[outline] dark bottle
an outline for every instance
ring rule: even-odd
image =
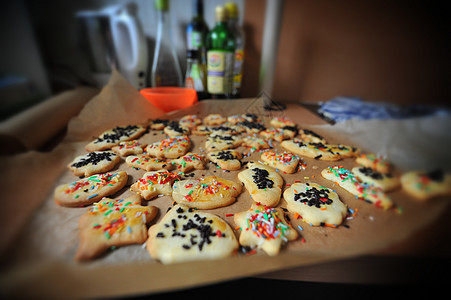
[[[185,78],[185,87],[195,89],[197,93],[198,99],[200,100],[208,98],[208,95],[206,89],[206,66],[200,63],[200,52],[197,50],[187,50],[187,66]]]
[[[188,24],[186,32],[187,34],[187,50],[195,50],[199,51],[200,62],[206,66],[206,46],[205,48],[206,39],[209,29],[204,19],[204,4],[203,0],[193,0],[193,16],[191,22]]]
[[[216,22],[215,27],[211,30],[207,36],[206,46],[207,48],[207,82],[208,92],[212,98],[216,98],[223,99],[232,97],[234,60],[235,46],[235,38],[233,34],[230,30],[227,23],[227,12],[223,6],[217,6],[215,12],[215,16]]]

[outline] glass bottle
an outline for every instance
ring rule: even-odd
[[[206,64],[206,50],[205,45],[206,39],[209,29],[204,19],[204,4],[203,0],[192,0],[193,6],[193,17],[190,23],[188,24],[186,34],[187,32],[187,50],[199,50],[200,58],[200,63],[207,65]]]
[[[204,99],[208,97],[206,90],[205,65],[200,63],[200,54],[199,50],[187,50],[187,67],[185,79],[185,87],[195,89],[197,93],[199,100]]]
[[[182,74],[181,69],[175,49],[175,45],[173,41],[169,11],[169,0],[155,0],[155,7],[157,11],[158,25],[155,49],[151,75],[151,87],[168,86],[182,86]]]
[[[230,29],[234,35],[236,44],[234,62],[233,79],[233,83],[232,94],[234,98],[240,98],[241,94],[242,77],[244,57],[245,35],[243,28],[239,24],[239,12],[237,4],[233,2],[229,2],[225,4],[228,15],[228,24]]]
[[[215,10],[215,16],[216,22],[215,27],[211,30],[207,36],[206,46],[207,48],[207,84],[208,92],[212,98],[232,98],[232,87],[235,45],[235,38],[227,24],[227,12],[224,7],[218,6]]]

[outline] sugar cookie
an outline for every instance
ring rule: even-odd
[[[271,119],[270,124],[272,126],[276,128],[282,128],[286,126],[296,126],[296,125],[292,120],[287,117],[275,117]]]
[[[306,129],[302,129],[299,131],[300,137],[301,139],[306,142],[319,143],[325,144],[327,143],[324,137],[310,130]]]
[[[160,170],[158,171],[145,173],[140,179],[131,186],[131,190],[141,194],[142,197],[146,200],[150,200],[155,197],[159,195],[172,195],[172,186],[174,182],[181,179],[177,175],[166,170]]]
[[[217,151],[221,150],[232,149],[238,147],[242,142],[241,138],[237,136],[233,135],[223,135],[215,134],[209,136],[206,141],[206,150],[210,152],[211,151]]]
[[[446,195],[451,195],[451,174],[445,172],[441,170],[435,170],[430,172],[418,171],[413,171],[405,173],[401,177],[402,188],[417,199],[424,201],[428,200],[434,197]]]
[[[219,151],[216,151],[208,153],[208,159],[212,162],[218,165],[221,169],[228,170],[237,170],[241,168],[241,163],[240,159],[242,158],[242,154],[239,152],[235,150],[223,150]]]
[[[368,183],[380,188],[385,192],[393,190],[400,186],[400,182],[399,178],[395,177],[388,173],[386,174],[376,171],[369,167],[354,167],[351,171],[355,176],[363,182]]]
[[[170,137],[181,136],[185,135],[189,135],[190,131],[190,129],[176,121],[170,121],[164,129],[164,133]]]
[[[243,182],[251,197],[256,202],[258,202],[264,205],[272,207],[277,205],[280,199],[282,190],[281,189],[283,185],[283,178],[272,168],[256,162],[251,162],[247,164],[248,169],[238,173],[238,179]]]
[[[284,172],[291,174],[296,172],[300,160],[299,156],[288,152],[277,153],[273,151],[266,151],[261,154],[261,159],[265,162],[270,166],[274,168],[279,169]]]
[[[154,143],[148,145],[146,149],[147,153],[155,157],[160,158],[168,158],[173,159],[178,158],[188,152],[191,146],[191,142],[189,138],[185,136],[176,136],[174,137],[166,138]]]
[[[215,215],[179,205],[176,205],[167,213],[159,223],[150,227],[148,234],[147,249],[151,257],[160,261],[164,264],[168,264],[189,261],[219,259],[227,257],[233,254],[237,250],[239,246],[233,231],[227,223],[219,217]]]
[[[261,249],[269,255],[274,256],[278,254],[283,244],[289,241],[296,240],[298,237],[298,233],[294,230],[289,222],[285,218],[284,211],[280,208],[273,208],[254,203],[251,208],[247,211],[236,213],[234,215],[234,221],[241,229],[239,240],[241,246],[254,247]]]
[[[119,144],[120,142],[129,140],[136,139],[142,135],[146,131],[146,127],[138,125],[130,125],[126,126],[118,126],[114,128],[104,132],[95,140],[88,144],[85,148],[89,152],[110,149],[114,146]]]
[[[106,172],[114,168],[115,165],[119,163],[121,159],[118,155],[111,151],[95,151],[76,157],[68,166],[69,169],[73,171],[74,175],[79,176],[88,176],[100,173]]]
[[[189,128],[192,129],[201,124],[202,124],[202,120],[196,115],[187,115],[183,117],[182,117],[179,122],[180,124]]]
[[[209,114],[203,119],[203,123],[206,125],[213,126],[220,125],[226,122],[227,119],[221,115],[219,114]]]
[[[57,204],[68,207],[76,207],[89,205],[105,197],[113,194],[119,191],[126,185],[128,177],[126,172],[121,171],[114,173],[106,173],[93,175],[73,182],[69,184],[63,184],[58,186],[55,190],[54,195],[54,199]]]
[[[98,256],[112,247],[118,247],[133,244],[143,244],[147,239],[147,229],[146,225],[156,216],[159,208],[152,206],[140,206],[140,197],[136,195],[129,198],[116,200],[105,198],[98,202],[87,212],[81,216],[79,221],[80,239],[80,243],[77,251],[75,255],[75,260],[88,260]]]
[[[112,147],[112,151],[118,154],[123,157],[127,156],[132,155],[142,154],[147,144],[143,144],[141,143],[137,140],[129,140],[131,141],[127,141],[119,143],[119,145]]]
[[[313,226],[326,225],[333,227],[340,225],[347,214],[347,206],[341,202],[337,193],[330,189],[314,183],[294,183],[284,192],[283,196],[287,203],[287,208],[290,212],[299,214],[302,218],[304,222],[308,223]]]
[[[191,153],[187,153],[179,158],[171,161],[171,163],[176,166],[176,170],[181,172],[186,173],[194,169],[199,170],[204,170],[205,168],[204,161],[203,157],[197,154]]]
[[[381,173],[389,173],[391,169],[391,164],[384,157],[371,153],[367,153],[369,154],[362,154],[356,158],[356,163],[366,167],[369,167]]]
[[[214,176],[210,176],[208,177],[188,180],[184,180],[174,183],[172,196],[175,201],[179,204],[185,205],[189,207],[201,209],[211,209],[226,206],[234,202],[241,191],[241,185],[235,182]]]
[[[162,169],[166,169],[171,170],[173,166],[170,161],[153,157],[147,154],[140,154],[138,155],[132,155],[127,157],[126,160],[126,164],[130,166],[131,167],[141,169],[148,171],[154,171]]]

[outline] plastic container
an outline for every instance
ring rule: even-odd
[[[150,103],[166,112],[172,111],[185,108],[191,106],[197,102],[197,95],[194,89],[179,87],[156,87],[152,88],[145,88],[139,91]]]

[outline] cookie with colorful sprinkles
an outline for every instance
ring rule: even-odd
[[[132,141],[127,141],[119,143],[119,145],[112,147],[112,151],[118,154],[123,157],[125,157],[131,155],[141,154],[145,151],[144,150],[147,145],[142,143],[137,140],[130,140]]]
[[[226,122],[227,120],[226,118],[219,114],[209,114],[203,119],[203,123],[206,125],[211,126],[215,126],[220,125]]]
[[[365,167],[369,167],[378,172],[383,173],[389,173],[392,167],[390,163],[387,159],[380,155],[377,155],[373,153],[364,153],[359,155],[356,159],[356,163],[357,163]]]
[[[430,199],[435,197],[442,196],[451,195],[451,174],[439,169],[438,170],[428,171],[430,172],[422,171],[411,171],[406,173],[401,176],[401,181],[403,189],[411,195],[417,199],[421,201],[426,201]]]
[[[159,141],[148,145],[146,149],[147,153],[155,157],[160,158],[166,158],[173,159],[178,158],[182,156],[188,152],[191,146],[191,140],[186,136],[174,136],[176,137],[171,137],[163,139]]]
[[[233,181],[214,176],[210,176],[197,179],[183,180],[174,183],[173,188],[172,197],[177,203],[188,207],[200,209],[211,209],[229,205],[236,201],[236,199],[241,192],[241,185]]]
[[[95,151],[76,157],[67,167],[73,172],[75,176],[90,176],[96,174],[103,173],[109,171],[115,167],[121,160],[120,156],[111,151]]]
[[[399,178],[389,173],[382,173],[375,170],[369,167],[359,166],[361,167],[355,167],[351,170],[354,175],[363,182],[368,183],[375,186],[381,188],[385,192],[394,190],[400,186],[400,182]]]
[[[286,173],[292,174],[296,172],[300,160],[299,156],[285,151],[280,153],[272,151],[266,151],[261,154],[261,159],[270,166],[274,168],[278,169]]]
[[[204,158],[198,154],[192,153],[191,152],[184,155],[177,159],[172,160],[171,163],[172,165],[176,166],[176,170],[180,172],[185,173],[189,172],[195,169],[198,170],[204,170],[205,168]]]
[[[110,149],[114,146],[118,145],[120,142],[125,141],[136,139],[140,137],[147,129],[145,126],[137,125],[129,125],[125,126],[118,126],[112,129],[108,130],[104,132],[96,139],[87,145],[85,148],[88,151],[98,151]]]
[[[341,202],[337,193],[329,188],[313,183],[295,183],[284,191],[283,197],[287,202],[287,208],[290,212],[299,214],[302,217],[303,221],[313,226],[325,225],[331,227],[336,227],[342,223],[347,214],[347,206]]]
[[[281,208],[272,208],[256,203],[254,203],[251,208],[247,211],[236,213],[234,215],[234,220],[241,230],[239,241],[240,245],[243,246],[260,249],[270,256],[274,256],[280,253],[281,246],[289,241],[297,240],[299,234],[292,227],[285,217],[284,212]]]
[[[324,178],[333,182],[347,191],[354,195],[357,199],[361,199],[367,202],[371,203],[377,207],[388,209],[392,207],[393,203],[389,197],[379,188],[361,181],[350,171],[346,169],[341,166],[332,166],[328,167],[321,171],[321,174]]]
[[[68,207],[77,207],[89,205],[107,196],[112,195],[119,191],[127,184],[128,176],[126,172],[121,171],[114,173],[106,173],[93,175],[73,182],[72,183],[59,185],[54,192],[54,199],[57,204]]]
[[[221,259],[233,255],[238,249],[239,245],[233,231],[227,223],[219,217],[215,215],[190,208],[180,205],[176,205],[170,209],[159,223],[150,227],[148,231],[147,249],[151,257],[160,261],[164,264],[168,264],[191,261]]]
[[[192,129],[201,124],[202,124],[202,120],[196,115],[184,115],[179,121],[180,124],[189,128]]]
[[[145,173],[140,179],[131,186],[131,190],[140,194],[146,200],[150,200],[155,197],[159,195],[172,195],[172,186],[174,182],[181,179],[177,175],[166,170],[160,170],[158,171]]]
[[[245,186],[253,201],[258,202],[264,205],[272,207],[277,205],[281,197],[283,182],[283,178],[272,168],[257,162],[249,162],[247,165],[248,169],[238,173],[238,178]]]
[[[174,167],[173,166],[170,162],[163,158],[163,159],[153,157],[147,154],[141,154],[137,155],[132,155],[127,157],[126,160],[126,164],[133,168],[142,169],[148,171],[156,171],[162,169],[166,169],[170,170]]]
[[[117,247],[134,244],[143,244],[147,239],[147,225],[154,219],[158,212],[158,208],[153,206],[140,206],[141,198],[137,195],[124,199],[117,200],[106,198],[97,203],[79,218],[80,243],[74,259],[80,261],[89,260],[98,256],[112,247]]]

